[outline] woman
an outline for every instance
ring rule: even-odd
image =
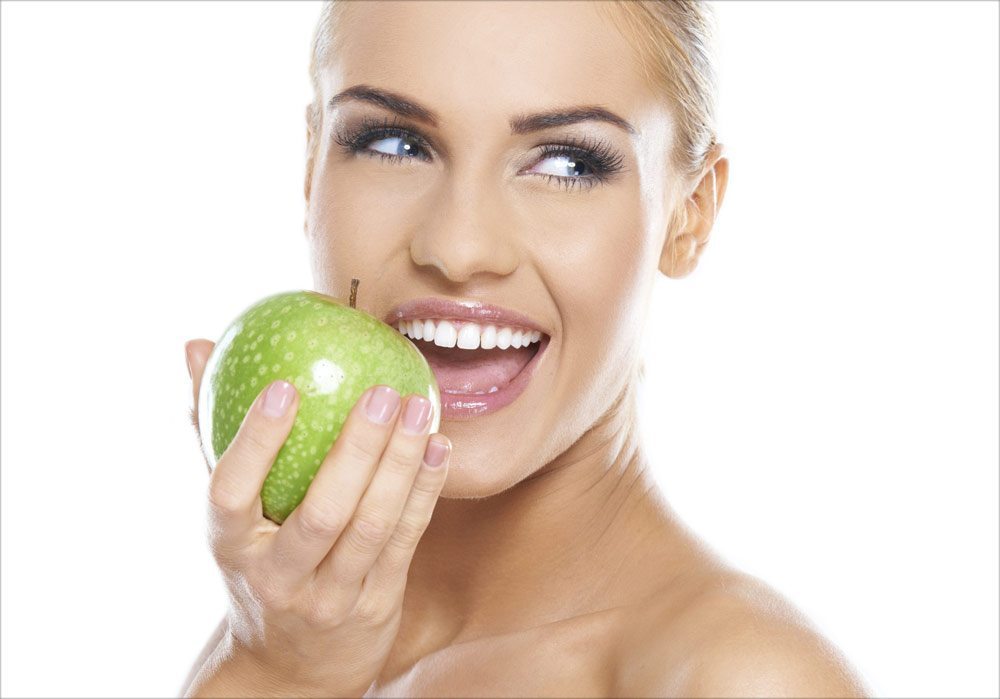
[[[714,134],[714,82],[707,7],[693,3],[340,2],[323,6],[311,65],[316,98],[307,110],[306,226],[316,290],[345,298],[352,276],[364,281],[359,306],[410,335],[435,369],[443,394],[441,434],[429,436],[427,402],[378,387],[363,395],[301,504],[281,527],[261,518],[259,487],[294,418],[298,397],[292,386],[278,382],[258,399],[210,481],[211,545],[231,597],[230,611],[192,670],[189,696],[730,696],[864,696],[866,689],[842,655],[772,588],[722,562],[679,520],[655,485],[637,430],[635,391],[641,373],[639,351],[650,291],[658,274],[681,278],[697,265],[725,195],[729,167]],[[212,343],[188,343],[195,396]]]

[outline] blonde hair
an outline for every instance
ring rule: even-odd
[[[717,143],[716,119],[717,79],[714,50],[715,18],[710,6],[703,0],[612,0],[598,4],[627,40],[631,41],[646,81],[656,90],[663,93],[670,104],[677,127],[670,161],[688,185],[693,184]],[[307,193],[309,187],[322,115],[322,95],[319,72],[337,43],[343,26],[343,12],[348,3],[343,0],[325,0],[314,34],[310,72],[315,97],[308,111],[311,134],[307,148]],[[676,214],[684,219],[686,207],[677,207]],[[684,224],[676,220],[671,228]]]

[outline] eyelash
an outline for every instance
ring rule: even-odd
[[[603,183],[622,170],[624,158],[605,142],[592,138],[569,137],[563,143],[543,145],[539,159],[557,156],[566,156],[583,162],[594,174],[588,176],[570,177],[547,174],[537,174],[567,189],[578,187],[589,188]],[[340,132],[334,135],[334,141],[349,155],[363,154],[368,156],[393,161],[412,160],[412,157],[396,155],[367,150],[366,146],[377,140],[393,137],[413,137],[421,149],[429,148],[428,141],[417,130],[406,127],[396,120],[365,117],[357,126],[348,132]]]

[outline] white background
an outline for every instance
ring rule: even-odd
[[[720,134],[731,160],[731,186],[701,267],[687,280],[659,282],[647,338],[646,441],[667,496],[692,527],[730,561],[779,588],[843,649],[881,696],[998,696],[998,4],[986,2],[719,3],[722,88]],[[7,696],[173,696],[224,609],[225,595],[205,543],[203,505],[206,474],[187,415],[190,398],[182,344],[191,337],[216,338],[235,313],[266,293],[311,285],[302,230],[302,180],[310,39],[320,6],[312,3],[3,3],[2,11],[2,693]]]

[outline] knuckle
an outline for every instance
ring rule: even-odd
[[[327,629],[338,626],[343,622],[346,615],[344,607],[335,599],[329,596],[319,596],[311,599],[302,615],[310,625],[316,628]]]
[[[430,521],[430,517],[404,517],[400,521],[397,527],[394,539],[399,548],[402,548],[407,550],[416,546]]]
[[[351,530],[350,542],[361,552],[365,553],[382,544],[388,536],[389,528],[386,522],[373,515],[361,515],[354,520]]]
[[[354,430],[349,433],[344,433],[336,442],[341,448],[340,456],[352,462],[371,464],[378,460],[381,455],[383,446],[380,440],[376,439],[376,435],[364,430]]]
[[[378,625],[388,620],[392,614],[392,606],[384,601],[380,595],[367,594],[360,597],[352,612],[352,616],[360,622],[369,625]]]
[[[328,506],[328,502],[324,504],[314,497],[305,499],[301,505],[299,520],[300,527],[307,536],[314,538],[332,538],[344,528],[344,519],[336,508]]]
[[[415,481],[412,488],[412,492],[417,501],[418,507],[425,508],[432,508],[436,501],[439,493],[443,485],[443,479],[436,476],[444,472],[443,469],[438,469],[433,475],[429,476],[422,474]]]
[[[386,469],[393,474],[402,475],[406,475],[415,471],[419,464],[419,456],[414,450],[404,449],[395,446],[387,450],[382,460],[381,467]]]
[[[331,612],[327,605],[321,602],[314,601],[309,603],[300,613],[307,624],[311,627],[322,630],[327,628],[330,624]]]
[[[240,431],[238,438],[241,450],[254,459],[260,459],[267,458],[273,449],[271,436],[265,426],[257,424],[255,420],[247,420]]]
[[[220,475],[218,467],[213,473],[208,485],[208,501],[211,508],[217,513],[224,515],[230,515],[239,511],[242,507],[241,501],[234,488],[229,484],[224,476]]]

